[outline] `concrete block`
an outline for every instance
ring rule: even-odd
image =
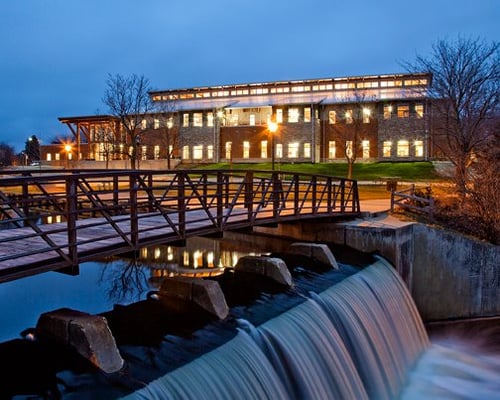
[[[261,256],[244,256],[239,259],[234,270],[247,272],[265,276],[281,284],[292,287],[293,283],[292,277],[285,262],[280,258]]]
[[[124,365],[124,361],[119,352],[114,338],[108,326],[107,321],[104,317],[89,314],[74,310],[64,308],[42,314],[38,320],[36,329],[37,335],[43,336],[51,339],[73,348],[76,352],[106,373],[112,373],[120,371]]]
[[[229,308],[227,304],[223,293],[218,282],[196,278],[181,277],[167,278],[162,283],[159,292],[160,298],[167,299],[172,298],[193,303],[199,306],[206,311],[220,319],[225,319],[229,314]]]
[[[292,244],[287,251],[293,254],[299,254],[311,258],[315,259],[327,265],[330,265],[334,269],[339,269],[338,264],[334,256],[329,248],[326,244],[322,244],[302,242],[298,242]]]

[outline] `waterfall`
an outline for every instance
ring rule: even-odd
[[[499,359],[477,361],[472,357],[458,356],[459,353],[430,344],[420,317],[408,291],[400,277],[386,261],[380,258],[375,263],[319,294],[314,293],[303,303],[259,326],[253,326],[245,321],[240,321],[240,328],[236,337],[213,351],[154,381],[142,389],[130,395],[126,399],[354,399],[369,399],[468,398],[457,389],[458,381],[463,382],[465,393],[476,393],[468,397],[493,398],[499,391]]]

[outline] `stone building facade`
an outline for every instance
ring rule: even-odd
[[[70,117],[60,118],[61,122],[67,125],[75,138],[73,145],[79,149],[79,159],[102,161],[106,158],[123,159],[135,144],[140,160],[157,160],[169,157],[187,163],[238,162],[269,162],[274,157],[277,162],[326,162],[345,161],[347,155],[361,161],[426,161],[434,158],[430,142],[432,134],[429,124],[430,103],[426,94],[432,79],[429,74],[421,73],[284,81],[228,85],[150,92],[151,98],[160,110],[170,109],[168,120],[162,112],[148,114],[140,125],[140,143],[128,143],[113,116]],[[270,121],[278,122],[278,130],[273,134],[268,128]],[[114,151],[111,155],[105,150],[111,141]],[[50,157],[49,149],[41,149],[47,161]]]

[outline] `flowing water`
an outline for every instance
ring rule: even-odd
[[[130,394],[126,399],[280,399],[437,399],[498,399],[500,395],[500,360],[499,356],[481,357],[476,353],[469,354],[463,350],[430,343],[416,308],[403,282],[388,263],[380,259],[372,265],[320,293],[311,293],[308,300],[257,327],[246,321],[240,321],[240,332],[237,337],[202,357],[154,381],[145,388]]]

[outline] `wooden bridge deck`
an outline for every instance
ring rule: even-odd
[[[33,176],[11,176],[0,179],[0,282],[45,271],[76,266],[80,263],[101,257],[136,250],[144,246],[182,240],[188,237],[218,233],[229,230],[300,219],[355,215],[360,213],[356,182],[337,178],[292,174],[288,177],[282,175],[248,171],[240,175],[226,171],[196,171],[169,173],[154,171],[95,171]]]

